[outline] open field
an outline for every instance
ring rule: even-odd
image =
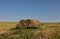
[[[40,27],[38,29],[14,29],[16,27],[16,24],[18,24],[18,22],[0,22],[0,39],[60,39],[60,23],[41,23]],[[12,29],[13,28],[13,29]]]
[[[7,29],[14,28],[18,22],[0,22],[0,30],[3,29]]]

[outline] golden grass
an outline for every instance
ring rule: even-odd
[[[0,22],[0,30],[3,29],[4,30],[8,29],[15,28],[18,23],[19,22]],[[60,29],[60,23],[41,23],[44,24],[40,26],[43,28],[50,28],[53,27],[51,28],[55,27],[59,27]]]
[[[7,29],[14,28],[18,22],[0,22],[0,30],[3,29]]]
[[[43,39],[45,38],[48,39],[49,38],[49,39],[60,39],[60,23],[43,23],[40,25],[41,30],[40,29],[34,30],[32,29],[32,30],[30,30],[28,29],[28,30],[21,30],[22,31],[24,32],[22,34],[26,34],[28,32],[28,37],[31,37],[29,36],[30,34],[29,33],[32,32],[36,34],[35,36],[36,36],[36,39],[38,39],[37,34],[38,36],[42,36],[41,38],[42,39],[42,37],[43,37]],[[5,33],[5,32],[8,33],[9,32],[9,29],[15,28],[18,23],[18,22],[0,22],[0,33],[3,33],[4,32]],[[13,30],[14,33],[16,34],[15,36],[20,35],[19,33],[20,33],[20,30]],[[10,36],[11,34],[7,35]],[[16,37],[17,38],[19,37],[20,38],[19,36],[18,37]],[[3,34],[3,36],[5,35]],[[13,37],[15,39],[15,37]],[[43,33],[41,34],[41,33]],[[42,35],[42,34],[44,34]],[[25,36],[27,36],[25,35]],[[43,36],[43,35],[45,35]],[[8,30],[8,31],[7,30]],[[42,30],[42,31],[41,31]],[[40,34],[40,35],[39,34]],[[13,35],[14,36],[14,35]],[[31,35],[32,36],[32,35]],[[23,38],[23,37],[22,38]],[[35,38],[34,39],[35,39]]]

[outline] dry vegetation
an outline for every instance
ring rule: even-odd
[[[8,29],[16,27],[16,24],[19,22],[0,22],[0,30],[3,29]]]
[[[17,22],[0,22],[0,39],[60,39],[60,23],[42,23],[38,29],[33,29],[35,28],[31,29],[13,29],[17,26],[15,25],[19,23]]]

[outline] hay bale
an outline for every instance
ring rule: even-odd
[[[40,21],[36,20],[32,20],[28,19],[26,20],[21,20],[20,19],[19,24],[16,25],[16,28],[25,28],[34,27],[38,27],[40,23]]]
[[[38,27],[40,25],[40,21],[36,20],[31,20],[31,25],[30,23],[29,27]]]

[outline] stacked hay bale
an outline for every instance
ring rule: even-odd
[[[27,28],[28,29],[30,27],[38,27],[40,25],[40,21],[36,20],[27,19],[25,20],[21,20],[18,22],[20,23],[16,25],[16,28]]]

